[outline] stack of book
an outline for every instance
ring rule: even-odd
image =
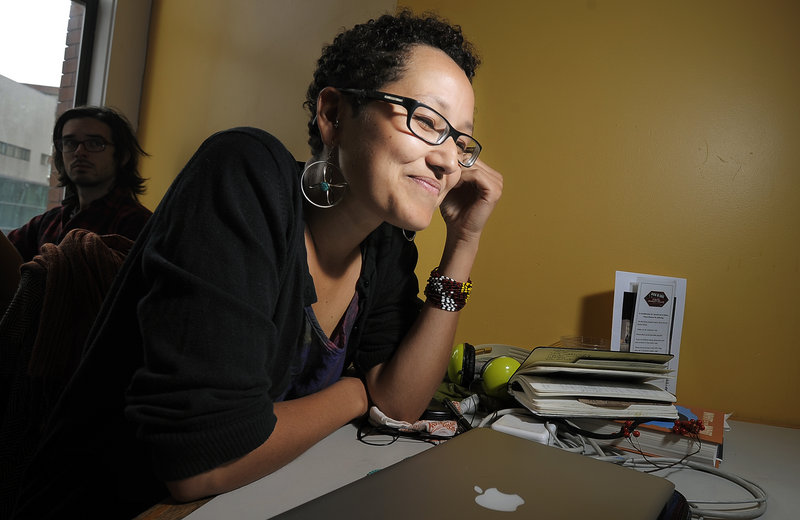
[[[641,424],[635,429],[639,432],[638,437],[620,438],[604,441],[605,444],[633,454],[651,457],[685,458],[689,460],[711,465],[718,468],[722,459],[725,424],[725,416],[722,412],[695,407],[685,406],[679,404],[675,406],[679,413],[680,421],[701,420],[704,428],[695,435],[677,433],[673,431],[674,422],[662,421],[652,421]],[[619,432],[622,426],[620,421],[588,418],[581,418],[570,421],[577,427],[596,434],[605,435]]]
[[[655,385],[651,381],[673,377],[667,365],[672,356],[668,354],[650,354],[574,348],[538,347],[533,350],[509,380],[509,393],[520,403],[537,416],[566,418],[585,417],[620,419],[636,419],[641,418],[674,420],[678,418],[674,395]]]

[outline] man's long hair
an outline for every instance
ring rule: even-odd
[[[115,187],[121,188],[129,192],[134,199],[145,192],[145,180],[139,172],[139,157],[149,155],[141,148],[130,123],[124,115],[109,107],[93,106],[83,106],[67,110],[57,119],[53,131],[53,143],[62,138],[63,129],[67,121],[80,118],[92,118],[106,124],[111,129],[111,135],[114,146],[114,159],[116,167]],[[75,185],[67,176],[62,154],[56,151],[53,156],[53,162],[58,174],[59,185],[66,188],[67,193],[75,193]]]

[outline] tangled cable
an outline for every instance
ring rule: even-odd
[[[590,435],[565,419],[555,421],[545,421],[545,426],[551,433],[548,443],[564,450],[590,456],[598,460],[605,461],[649,472],[653,472],[678,467],[704,472],[729,481],[745,490],[753,499],[718,501],[686,498],[693,518],[702,519],[722,519],[743,520],[754,519],[763,515],[767,506],[767,494],[763,488],[756,483],[735,474],[718,469],[711,465],[687,460],[693,453],[688,454],[682,458],[647,457],[635,443],[637,422],[625,423],[618,434],[604,435]],[[607,454],[597,441],[626,437],[641,456],[637,457]],[[491,413],[480,422],[479,427],[486,427],[503,415],[514,414],[532,415],[525,409],[513,408]],[[698,424],[691,422],[691,424],[676,424],[676,433],[695,435],[703,428],[702,423]],[[740,506],[740,509],[714,509],[709,506],[724,506]],[[613,451],[613,447],[609,446],[605,449]]]

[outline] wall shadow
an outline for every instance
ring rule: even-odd
[[[584,296],[581,301],[579,325],[579,334],[586,337],[595,338],[603,338],[610,344],[612,323],[614,290],[600,293]]]

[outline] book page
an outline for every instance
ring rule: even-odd
[[[523,371],[527,368],[533,366],[570,366],[580,361],[584,369],[597,360],[603,361],[624,362],[632,361],[640,363],[649,363],[656,369],[665,368],[665,364],[673,357],[668,354],[654,354],[621,352],[586,349],[541,346],[534,348],[522,364],[519,371]]]
[[[560,417],[573,418],[577,417],[634,418],[647,418],[660,417],[666,419],[674,419],[678,416],[674,406],[670,403],[630,402],[620,406],[606,407],[588,403],[578,399],[561,397],[545,398],[537,398],[529,396],[525,391],[515,390],[511,392],[519,402],[534,414],[545,417]]]
[[[667,369],[656,371],[641,371],[633,369],[621,369],[582,367],[571,364],[565,364],[561,365],[552,365],[530,366],[523,371],[518,370],[517,373],[521,375],[532,375],[537,376],[551,374],[579,375],[588,378],[603,378],[603,380],[645,380],[671,378],[675,376]]]
[[[606,380],[596,380],[561,378],[552,378],[537,376],[529,376],[525,375],[518,378],[521,384],[527,384],[536,395],[549,396],[594,397],[654,401],[674,402],[677,398],[672,394],[652,384],[621,381],[610,382]]]
[[[606,368],[616,370],[634,370],[646,372],[663,373],[670,372],[670,369],[666,368],[660,363],[656,363],[633,361],[601,360],[591,359],[592,360],[580,359],[570,366],[589,368]]]

